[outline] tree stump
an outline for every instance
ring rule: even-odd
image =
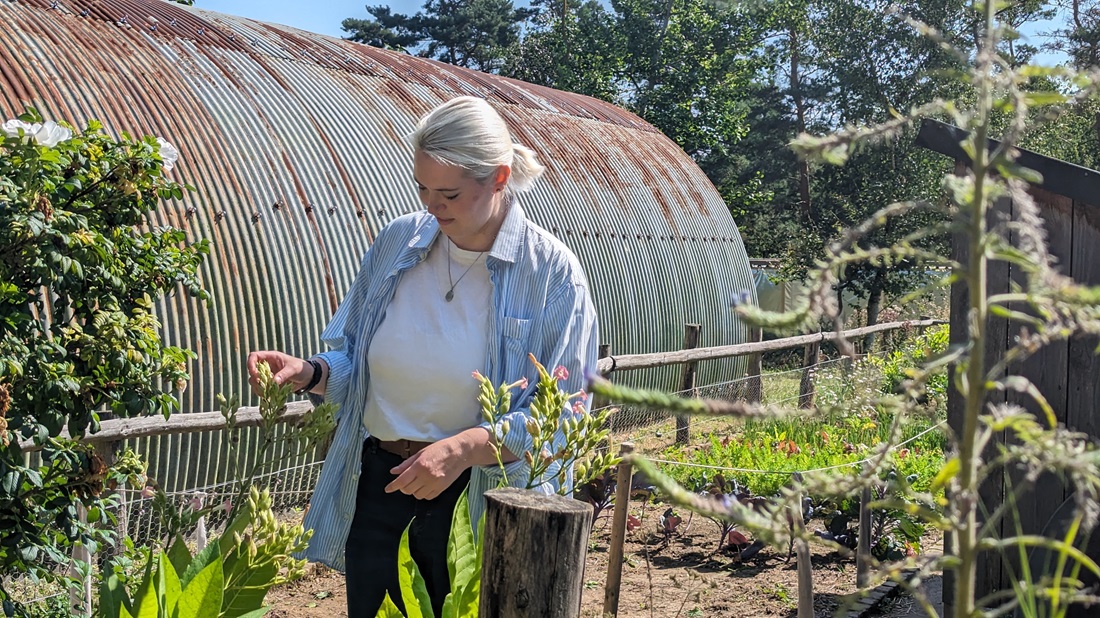
[[[485,493],[487,503],[479,615],[497,618],[572,618],[579,615],[588,539],[592,520],[592,507],[586,503],[558,495],[550,496],[527,490],[504,488]]]

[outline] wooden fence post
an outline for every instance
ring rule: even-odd
[[[587,546],[593,514],[592,506],[584,502],[558,495],[546,495],[527,490],[505,488],[485,492],[487,502],[479,615],[497,618],[572,618],[579,615],[581,602]]]
[[[69,568],[69,575],[74,578],[79,578],[81,582],[80,586],[70,586],[69,593],[71,616],[91,618],[92,614],[92,590],[91,571],[92,557],[88,548],[82,544],[78,544],[73,547],[71,562]],[[87,511],[82,504],[77,504],[78,519],[82,525],[87,525]],[[86,574],[81,575],[81,570],[77,565],[83,563]]]
[[[746,395],[745,399],[750,402],[760,403],[763,398],[762,369],[762,353],[759,352],[748,356],[748,379],[746,382]],[[762,327],[750,327],[749,337],[749,341],[755,343],[762,342]]]
[[[814,618],[814,599],[812,573],[812,559],[808,542],[804,539],[797,537],[803,532],[804,526],[802,500],[802,495],[800,491],[796,496],[795,503],[790,506],[791,531],[797,563],[798,601],[797,618]],[[801,474],[795,473],[792,478],[796,485],[800,484],[802,480]]]
[[[610,402],[604,397],[600,395],[590,395],[593,397],[592,401],[591,410],[596,411],[609,405]],[[611,356],[611,344],[600,344],[598,348],[598,359],[605,359]],[[618,414],[612,414],[607,420],[611,434],[615,433],[615,427]],[[608,371],[604,378],[611,380],[613,371]],[[607,445],[601,444],[601,448]]]
[[[815,389],[814,376],[820,355],[820,340],[809,343],[805,348],[804,359],[800,383],[799,400],[799,408],[804,409],[812,408],[814,404]]]
[[[870,551],[872,519],[870,505],[872,498],[870,487],[866,487],[861,491],[859,518],[859,528],[856,558],[857,578],[857,588],[866,589],[870,584],[870,564],[871,556]]]
[[[618,610],[626,529],[629,511],[629,502],[632,479],[632,464],[626,459],[634,450],[633,442],[625,442],[620,445],[620,455],[623,459],[617,467],[616,493],[614,505],[612,530],[609,542],[609,560],[602,617],[617,616]]]
[[[684,396],[688,396],[695,388],[697,361],[684,363],[680,390]],[[687,415],[676,415],[676,444],[685,445],[689,443],[690,419]],[[685,324],[683,350],[694,349],[698,346],[701,324]]]
[[[95,557],[85,545],[80,544],[73,547],[69,571],[71,577],[80,579],[80,587],[72,586],[69,590],[71,615],[91,618],[93,607],[91,568]],[[115,441],[95,444],[94,451],[102,459],[105,466],[109,467],[115,464],[117,450],[122,443]],[[118,516],[118,537],[117,548],[123,547],[122,539],[125,537],[128,520],[125,495],[120,490],[120,512]],[[88,525],[87,510],[83,505],[77,504],[78,519],[82,525]],[[82,576],[77,564],[86,564],[87,572]]]

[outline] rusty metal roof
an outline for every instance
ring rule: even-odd
[[[317,350],[319,333],[347,289],[374,234],[395,216],[420,208],[411,178],[411,151],[403,138],[422,114],[454,95],[485,97],[502,114],[518,140],[534,149],[548,170],[524,204],[529,216],[575,250],[591,280],[605,342],[620,354],[679,349],[685,323],[702,323],[701,346],[743,342],[745,333],[726,306],[734,291],[754,289],[747,259],[735,222],[707,177],[677,145],[634,114],[606,102],[308,32],[157,0],[23,0],[0,3],[0,115],[7,119],[33,104],[45,117],[79,124],[99,118],[109,130],[162,136],[182,153],[174,175],[198,190],[158,212],[155,219],[211,241],[212,253],[202,273],[213,300],[208,306],[181,295],[166,299],[159,308],[168,341],[197,350],[192,383],[183,400],[183,410],[215,410],[214,394],[245,392],[244,357],[250,349],[277,348],[304,355]],[[743,366],[735,361],[703,363],[699,383],[737,377]],[[625,379],[670,389],[679,371],[669,367]]]

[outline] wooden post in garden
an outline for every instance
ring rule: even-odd
[[[871,556],[870,552],[871,532],[871,510],[869,506],[872,500],[871,487],[866,487],[861,491],[859,518],[859,527],[857,551],[856,555],[857,583],[858,589],[864,589],[870,586],[870,562]]]
[[[813,408],[815,392],[814,376],[820,355],[820,340],[809,343],[805,348],[803,365],[800,383],[799,398],[799,408],[804,409]]]
[[[748,378],[746,382],[746,395],[745,399],[749,402],[760,403],[763,398],[762,371],[762,353],[757,353],[748,355]],[[762,328],[753,326],[749,330],[749,342],[758,343],[762,341]]]
[[[609,405],[607,398],[600,395],[590,395],[593,397],[591,406],[591,410],[594,412]],[[598,359],[604,359],[611,356],[611,344],[600,344],[598,348]],[[618,415],[613,414],[608,419],[609,429],[613,435],[615,431],[616,416]],[[610,370],[606,375],[601,376],[609,380],[612,378]],[[600,446],[607,446],[602,444]]]
[[[92,618],[92,589],[91,572],[92,556],[86,545],[78,544],[73,547],[69,573],[70,577],[80,580],[81,586],[69,586],[70,610],[73,617]],[[88,521],[86,508],[81,504],[77,504],[77,514],[81,525],[87,525]],[[83,564],[85,570],[82,576],[79,564]]]
[[[634,450],[633,442],[625,442],[620,445],[620,456],[622,460],[617,467],[616,493],[614,505],[612,530],[609,542],[609,560],[607,577],[605,585],[605,596],[602,617],[617,616],[621,583],[622,567],[624,557],[626,528],[629,512],[629,502],[632,479],[632,464],[626,459]]]
[[[528,490],[506,488],[488,491],[485,495],[487,504],[484,537],[484,548],[479,615],[499,618],[575,618],[580,612],[586,554],[593,513],[592,507],[585,502],[558,495],[546,495]]]
[[[683,396],[695,396],[692,392],[695,388],[697,363],[692,361],[683,364],[683,370],[680,390]],[[685,415],[676,415],[676,444],[685,445],[689,443],[689,436],[690,418]],[[698,346],[701,324],[685,324],[683,350],[694,349]]]
[[[798,600],[797,618],[814,618],[814,602],[811,554],[808,542],[800,537],[804,529],[804,524],[802,502],[802,495],[800,491],[795,497],[795,503],[790,506],[791,533],[796,557]],[[800,485],[803,477],[797,472],[791,477],[795,484]]]

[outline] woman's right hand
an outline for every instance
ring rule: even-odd
[[[313,377],[313,368],[306,360],[278,351],[255,351],[250,353],[247,359],[247,368],[249,376],[249,382],[255,394],[259,394],[258,374],[257,367],[260,362],[266,362],[274,376],[275,382],[279,384],[290,383],[295,391],[305,387]]]

